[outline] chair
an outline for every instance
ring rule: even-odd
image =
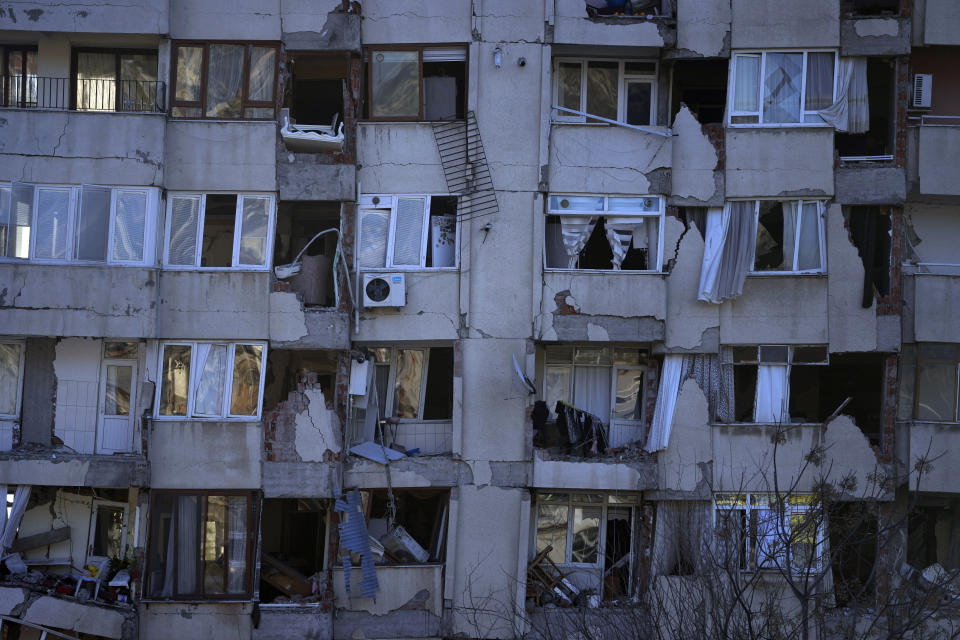
[[[95,583],[93,597],[94,601],[97,598],[100,586],[102,581],[109,566],[110,559],[106,557],[98,566],[98,570],[96,576],[91,576],[79,575],[77,579],[77,585],[75,590],[74,597],[78,594],[83,582],[91,582]]]

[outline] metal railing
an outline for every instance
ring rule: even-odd
[[[165,111],[165,86],[163,82],[155,81],[75,78],[59,78],[17,74],[13,75],[0,75],[0,107],[112,112],[143,112],[156,113]]]

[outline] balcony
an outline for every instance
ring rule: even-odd
[[[165,83],[157,81],[43,77],[28,74],[0,75],[0,108],[33,108],[51,110],[66,110],[108,112],[165,113]]]

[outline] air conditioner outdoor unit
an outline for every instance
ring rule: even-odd
[[[363,285],[362,292],[363,304],[364,308],[375,307],[401,307],[405,305],[405,276],[401,273],[364,273],[363,278]]]
[[[914,74],[913,95],[911,103],[911,108],[930,108],[931,104],[932,84],[933,74]]]

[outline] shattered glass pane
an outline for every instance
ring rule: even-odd
[[[544,551],[548,546],[553,547],[547,556],[555,563],[562,564],[566,562],[566,545],[568,521],[568,507],[564,505],[542,504],[538,506],[536,553]]]

